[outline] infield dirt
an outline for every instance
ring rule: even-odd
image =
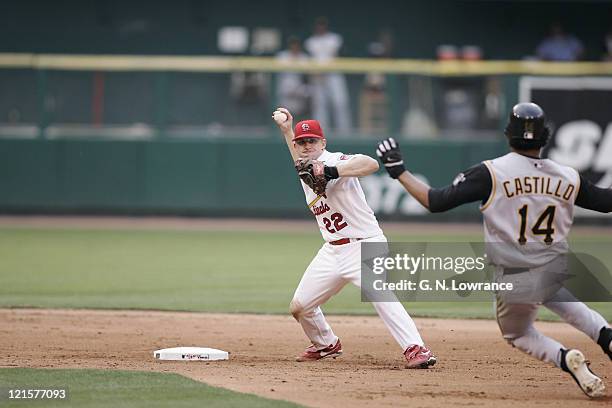
[[[310,406],[330,407],[381,406],[437,407],[444,406],[521,407],[562,407],[611,406],[612,398],[589,401],[568,376],[557,369],[531,358],[512,348],[500,336],[495,321],[470,320],[415,319],[424,339],[437,355],[439,364],[428,370],[404,370],[401,351],[377,317],[331,316],[329,320],[337,334],[341,337],[345,354],[337,359],[306,363],[294,363],[294,357],[308,345],[299,325],[289,316],[134,311],[49,310],[31,309],[0,309],[0,367],[125,369],[177,373],[213,385],[272,398],[288,400]],[[593,369],[612,387],[611,362],[590,339],[567,325],[559,323],[537,323],[539,329],[570,346],[582,349],[591,360]],[[152,350],[180,345],[213,347],[231,351],[230,360],[222,362],[159,362],[152,357]]]

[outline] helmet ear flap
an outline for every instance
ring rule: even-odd
[[[546,146],[548,142],[551,135],[552,135],[553,131],[551,126],[547,124],[545,124],[543,129],[541,139],[542,143],[542,147]]]
[[[552,131],[551,127],[549,125],[545,124],[542,133],[542,140],[546,143],[551,135]]]

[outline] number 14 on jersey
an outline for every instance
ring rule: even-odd
[[[550,205],[540,214],[537,220],[530,230],[535,235],[544,235],[544,242],[549,245],[553,243],[554,239],[553,237],[555,230],[553,226],[556,208],[554,205]],[[526,234],[527,226],[527,221],[529,209],[529,205],[523,205],[518,211],[520,219],[520,229],[518,241],[521,245],[525,245],[527,242]]]

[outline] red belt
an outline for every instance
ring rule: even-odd
[[[334,241],[330,241],[329,244],[334,245],[343,245],[352,242],[350,238],[344,238]],[[362,238],[355,238],[357,239],[353,239],[353,242],[362,240]]]

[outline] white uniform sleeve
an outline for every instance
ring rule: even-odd
[[[338,152],[334,154],[333,158],[329,160],[324,163],[328,166],[336,166],[341,163],[349,161],[356,157],[361,156],[360,154],[350,155]],[[353,177],[340,177],[340,178],[328,181],[328,188],[333,188],[334,186],[338,186],[344,184],[344,182],[352,178]]]

